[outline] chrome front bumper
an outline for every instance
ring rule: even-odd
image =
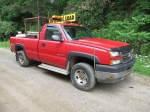
[[[133,58],[130,62],[118,65],[112,66],[104,65],[96,64],[95,75],[96,78],[98,82],[107,83],[114,83],[120,81],[124,79],[131,74],[132,71],[135,63],[135,58]]]
[[[95,74],[98,82],[107,83],[114,83],[120,81],[124,79],[130,75],[133,69],[133,67],[131,67],[131,68],[125,71],[117,73],[113,73],[105,72],[96,71],[96,73]]]

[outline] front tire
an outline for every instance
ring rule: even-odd
[[[86,63],[78,63],[74,65],[71,70],[71,74],[70,74],[73,85],[77,88],[83,91],[86,91],[92,89],[95,85],[96,81],[94,73],[94,69],[91,67],[92,66]]]
[[[26,56],[23,50],[22,50],[18,52],[18,61],[20,65],[20,66],[25,67],[29,66],[30,62],[30,61]]]

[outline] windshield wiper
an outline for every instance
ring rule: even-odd
[[[77,38],[72,39],[74,40],[84,39],[86,37],[79,37]]]
[[[77,38],[73,38],[73,40],[76,40],[88,38],[96,38],[94,37],[79,37]]]

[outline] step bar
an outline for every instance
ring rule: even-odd
[[[38,65],[38,67],[46,69],[52,71],[66,75],[68,75],[66,69],[64,69],[53,66],[47,64],[41,63],[43,64]]]

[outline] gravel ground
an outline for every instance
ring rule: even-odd
[[[128,78],[120,82],[113,84],[107,84],[97,83],[95,87],[90,91],[86,92],[76,89],[72,84],[69,76],[66,76],[46,70],[39,68],[37,63],[33,63],[28,67],[23,68],[19,66],[19,65],[15,60],[15,54],[8,50],[0,48],[0,112],[78,112],[76,111],[85,112],[143,112],[150,112],[150,77],[142,76],[137,75],[136,73],[132,73]]]

